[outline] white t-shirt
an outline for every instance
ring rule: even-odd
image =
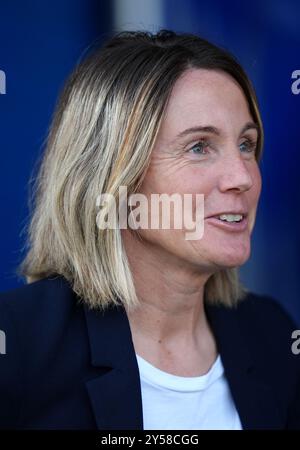
[[[170,374],[159,369],[136,354],[140,373],[144,429],[153,430],[157,429],[164,430],[222,430],[242,430],[241,422],[233,401],[225,375],[221,359],[219,354],[209,371],[205,375],[194,377],[183,377]]]

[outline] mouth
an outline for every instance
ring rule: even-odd
[[[248,214],[245,212],[222,212],[222,213],[207,217],[205,220],[206,223],[210,225],[216,226],[226,231],[240,232],[246,230],[248,226]]]

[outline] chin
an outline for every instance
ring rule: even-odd
[[[250,249],[246,249],[242,252],[234,252],[230,253],[228,252],[223,254],[219,252],[212,260],[219,266],[221,266],[224,268],[232,268],[241,266],[246,263],[250,256]]]
[[[223,268],[232,268],[241,266],[246,263],[250,256],[251,250],[250,240],[244,240],[246,241],[229,245],[224,243],[222,246],[220,241],[217,245],[209,246],[205,252],[206,255],[213,265]]]
[[[217,270],[221,270],[239,267],[246,263],[250,256],[250,245],[245,245],[238,248],[228,247],[213,248],[203,247],[200,250],[198,247],[197,255],[193,254],[192,262],[201,270],[213,273]],[[189,259],[191,262],[191,258],[186,258]]]

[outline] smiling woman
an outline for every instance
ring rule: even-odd
[[[195,35],[162,31],[157,34],[138,32],[125,32],[117,35],[87,57],[72,73],[59,100],[34,190],[34,208],[28,231],[28,252],[19,270],[29,284],[0,296],[0,327],[6,334],[7,352],[0,359],[0,428],[186,429],[273,429],[300,428],[300,362],[291,351],[291,335],[295,325],[274,299],[258,296],[242,286],[238,277],[238,269],[250,256],[251,240],[261,188],[259,164],[263,143],[263,129],[254,90],[242,67],[228,52]],[[187,240],[185,227],[152,228],[100,227],[105,216],[97,211],[97,196],[108,195],[107,213],[117,204],[119,188],[124,186],[129,194],[141,194],[148,200],[154,195],[200,195],[204,200],[204,231],[200,239]],[[193,214],[198,209],[195,201],[191,206]],[[164,215],[164,204],[158,214]]]

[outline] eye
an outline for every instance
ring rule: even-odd
[[[205,148],[209,146],[209,143],[206,141],[200,141],[197,143],[188,150],[189,153],[191,153],[199,155],[204,155],[208,152],[205,151]]]
[[[247,153],[251,153],[256,151],[257,146],[257,142],[252,140],[253,139],[248,139],[246,140],[239,145],[241,151]]]

